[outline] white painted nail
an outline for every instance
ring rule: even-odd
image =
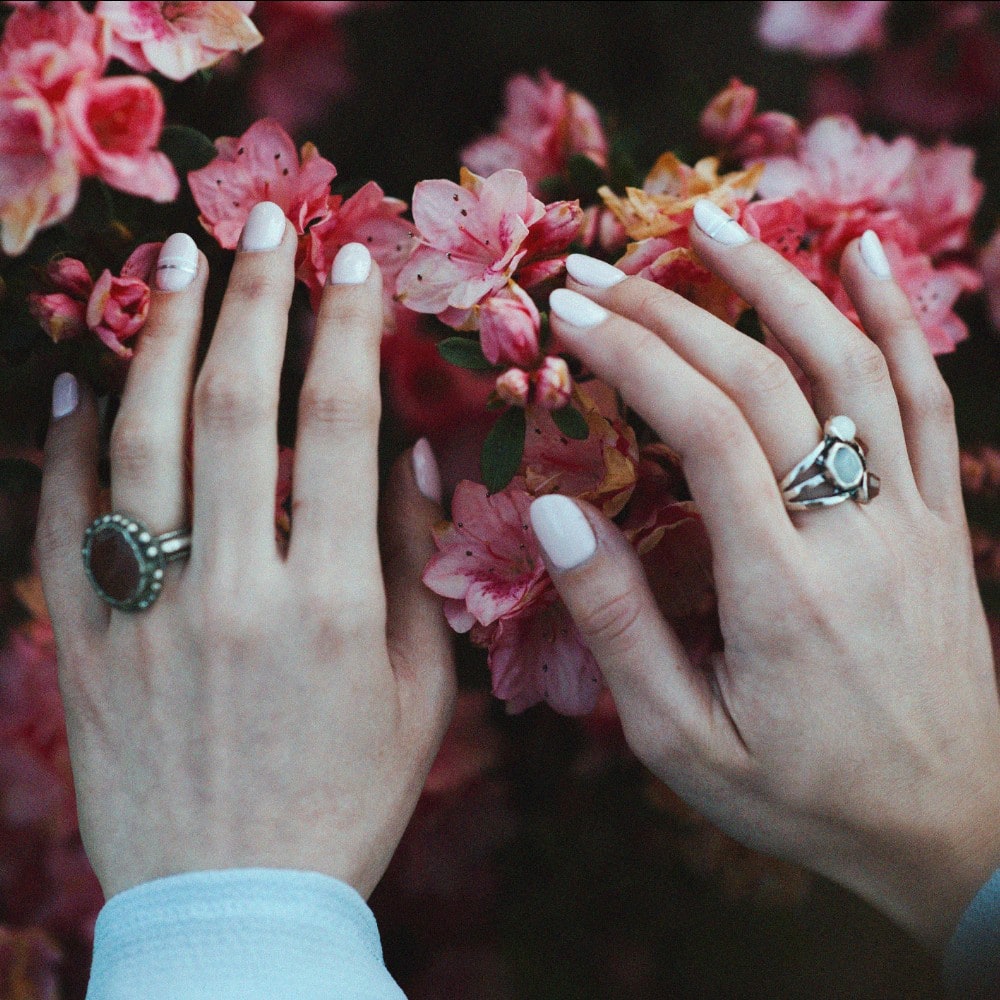
[[[860,238],[859,246],[861,257],[872,274],[881,279],[892,279],[891,267],[881,242],[877,234],[871,230],[866,230]]]
[[[570,498],[560,494],[548,494],[534,500],[529,510],[533,529],[546,554],[557,569],[568,570],[580,565],[592,556],[596,550],[596,539],[592,528],[580,509]]]
[[[70,372],[64,372],[57,376],[53,383],[52,400],[52,416],[57,419],[67,415],[77,408],[79,397],[78,382]]]
[[[270,202],[260,202],[251,209],[244,227],[240,241],[240,250],[245,251],[262,251],[274,249],[281,243],[285,231],[286,219],[284,212],[277,204]]]
[[[330,283],[338,285],[349,284],[361,284],[366,281],[371,271],[372,258],[366,246],[360,243],[354,242],[343,245],[336,255],[330,273]]]
[[[736,246],[744,244],[750,241],[751,237],[730,215],[709,199],[700,199],[693,205],[693,213],[696,224],[704,233],[714,240],[726,246]]]
[[[550,294],[549,303],[552,313],[567,323],[582,328],[592,327],[602,322],[608,318],[609,314],[605,309],[579,293],[566,289],[556,289]]]
[[[567,270],[571,277],[582,284],[595,288],[604,289],[612,287],[625,279],[626,274],[618,268],[601,260],[582,254],[570,254],[566,260]]]
[[[419,490],[424,497],[436,503],[440,503],[442,496],[442,486],[439,468],[432,449],[426,437],[421,437],[413,447],[412,458],[415,480]]]
[[[186,233],[175,233],[166,240],[161,249],[156,267],[156,285],[161,290],[171,292],[181,291],[189,286],[198,270],[198,249],[193,239]]]

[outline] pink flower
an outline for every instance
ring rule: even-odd
[[[472,310],[483,299],[504,289],[522,263],[529,264],[534,257],[544,257],[547,267],[562,268],[565,252],[572,238],[574,213],[579,228],[579,208],[565,202],[546,206],[529,194],[525,176],[516,170],[502,170],[484,179],[462,168],[461,185],[445,180],[420,181],[414,189],[412,212],[421,242],[401,271],[397,283],[397,299],[413,311],[436,314],[445,324],[462,329],[474,318]]]
[[[554,492],[583,499],[597,506],[610,518],[622,510],[637,482],[638,452],[634,430],[620,416],[613,391],[595,379],[576,389],[573,400],[587,420],[589,432],[585,440],[568,439],[555,424],[549,411],[541,407],[531,407],[527,412],[527,429],[522,471],[526,489],[534,496]]]
[[[301,148],[301,163],[291,139],[279,123],[269,118],[254,123],[240,138],[220,137],[214,143],[220,155],[205,167],[188,175],[190,188],[201,213],[199,218],[203,226],[227,249],[235,248],[251,208],[262,200],[279,204],[301,235],[314,222],[325,218],[328,213],[329,185],[337,173],[334,165],[322,157],[311,142]]]
[[[97,280],[88,303],[86,318],[88,327],[96,333],[103,342],[122,358],[131,358],[131,350],[123,346],[122,342],[132,337],[141,329],[148,313],[150,298],[148,285],[139,279],[115,277],[106,269]]]
[[[0,81],[0,178],[0,246],[7,255],[16,255],[24,251],[38,230],[59,222],[69,214],[78,198],[79,173],[75,163],[72,136],[46,100],[36,92],[15,85],[8,79]]]
[[[506,90],[506,113],[499,125],[499,134],[484,137],[465,149],[461,155],[462,163],[475,173],[485,176],[505,168],[519,169],[525,176],[532,191],[538,193],[541,180],[565,172],[570,158],[575,155],[585,155],[602,168],[606,166],[607,144],[598,114],[588,100],[542,70],[537,82],[523,74],[509,79]]]
[[[497,377],[495,387],[497,395],[500,399],[514,406],[527,407],[532,394],[532,381],[531,374],[520,368],[512,367]]]
[[[53,341],[58,342],[78,335],[87,329],[86,317],[87,303],[93,288],[93,280],[82,261],[66,257],[50,263],[46,270],[47,283],[56,290],[46,294],[32,292],[29,296],[29,306],[32,314]]]
[[[756,113],[757,91],[734,77],[724,89],[712,99],[702,112],[699,125],[702,136],[732,158],[741,161],[772,155],[794,152],[800,138],[799,123],[789,115],[777,112]]]
[[[50,4],[44,8],[16,10],[7,22],[0,45],[0,74],[9,74],[39,93],[52,105],[60,104],[71,86],[79,82],[95,80],[101,76],[108,61],[106,33],[101,22],[87,12],[76,2]]]
[[[179,183],[169,159],[155,148],[162,130],[164,110],[161,94],[151,82],[141,77],[110,77],[72,88],[66,98],[66,113],[75,139],[83,173],[96,175],[118,189],[161,202],[173,201],[178,195]]]
[[[109,25],[111,32],[111,54],[142,73],[154,70],[173,80],[183,80],[199,70],[213,65],[230,52],[245,53],[259,44],[264,38],[237,4],[223,0],[200,2],[193,0],[169,0],[162,2],[147,0],[99,0],[94,13]]]
[[[546,357],[535,374],[535,402],[544,409],[551,410],[560,409],[570,402],[573,384],[566,361],[560,357],[550,355]]]
[[[434,592],[445,598],[445,613],[455,631],[468,631],[474,623],[489,625],[529,603],[541,589],[547,579],[538,544],[530,527],[528,511],[532,497],[525,492],[510,487],[491,496],[482,484],[464,481],[456,487],[452,502],[452,521],[434,532],[438,550],[424,569],[423,581]]]
[[[980,285],[975,271],[956,260],[939,260],[940,254],[968,251],[970,223],[982,196],[982,185],[972,175],[972,151],[942,143],[932,150],[922,150],[912,139],[901,137],[888,144],[876,136],[864,136],[856,124],[845,116],[819,119],[804,135],[797,157],[769,157],[758,190],[766,197],[792,199],[803,209],[806,230],[801,245],[807,247],[808,274],[851,319],[858,320],[839,280],[839,258],[846,244],[870,227],[882,238],[896,278],[906,291],[935,354],[947,351],[966,335],[966,327],[951,309],[960,292],[974,290]]]
[[[300,258],[297,276],[309,287],[314,308],[318,305],[330,268],[337,253],[347,242],[358,242],[366,244],[382,272],[384,292],[387,298],[386,317],[392,317],[392,300],[398,274],[417,244],[413,224],[401,217],[408,207],[404,201],[385,196],[381,187],[372,180],[344,201],[341,195],[330,196],[326,205],[327,216],[309,228],[300,247]]]
[[[539,349],[540,316],[537,308],[531,298],[516,285],[511,284],[510,296],[495,295],[485,300],[479,308],[480,343],[484,355],[491,364],[532,365],[537,358]]]
[[[807,0],[765,0],[758,28],[758,35],[765,44],[777,49],[793,49],[815,57],[841,57],[860,50],[879,48],[884,42],[884,20],[889,0],[852,0],[818,3]]]
[[[539,599],[521,611],[501,617],[491,628],[474,627],[472,641],[489,648],[488,660],[494,695],[505,701],[508,713],[518,713],[544,700],[556,711],[568,715],[583,715],[592,711],[604,686],[599,667],[562,601],[550,585]]]

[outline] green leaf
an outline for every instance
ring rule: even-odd
[[[469,337],[453,336],[439,342],[437,346],[439,352],[445,360],[457,366],[476,372],[485,372],[495,370],[495,366],[490,363],[484,356],[478,341]]]
[[[481,469],[484,483],[491,495],[507,486],[518,470],[524,450],[526,430],[525,411],[519,407],[511,407],[499,417],[484,442],[481,457]]]
[[[586,440],[589,435],[589,427],[585,418],[581,412],[570,404],[559,409],[550,411],[553,420],[558,428],[566,437],[576,440]]]
[[[179,174],[185,174],[191,171],[203,168],[217,156],[217,151],[209,138],[196,129],[181,125],[172,125],[165,128],[161,135],[159,149],[166,154]]]

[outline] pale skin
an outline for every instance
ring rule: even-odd
[[[941,947],[975,891],[1000,863],[1000,709],[985,617],[976,589],[958,479],[958,454],[950,397],[898,287],[869,273],[852,243],[842,269],[870,341],[776,254],[756,242],[727,248],[692,230],[701,257],[756,308],[813,383],[812,407],[775,355],[677,296],[635,277],[603,291],[571,280],[568,286],[607,308],[608,319],[585,330],[552,317],[563,344],[621,393],[679,455],[711,538],[725,647],[710,676],[695,672],[657,609],[633,552],[615,526],[581,502],[598,542],[594,556],[571,570],[549,570],[605,673],[632,748],[653,771],[728,831],[756,848],[803,863],[856,891],[931,946]],[[395,466],[382,507],[382,557],[377,530],[378,271],[360,286],[326,288],[303,392],[294,486],[295,518],[287,557],[273,543],[273,502],[278,378],[293,278],[294,232],[274,251],[239,254],[207,359],[195,380],[194,356],[207,264],[186,292],[157,293],[129,377],[112,440],[112,507],[141,514],[155,532],[193,523],[191,560],[170,566],[164,594],[151,610],[131,615],[107,608],[91,590],[80,567],[80,537],[97,510],[95,405],[86,390],[76,411],[53,422],[48,439],[38,535],[43,579],[56,633],[84,843],[108,896],[154,877],[194,870],[256,865],[309,869],[340,877],[367,896],[381,876],[409,818],[450,713],[455,690],[449,640],[438,601],[419,584],[439,506],[420,493],[406,457]],[[775,483],[820,437],[818,415],[850,414],[865,439],[884,491],[870,503],[788,515]],[[189,410],[194,422],[194,510],[185,509],[182,458]]]

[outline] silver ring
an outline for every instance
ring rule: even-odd
[[[84,532],[82,550],[83,563],[88,578],[99,596],[110,605],[127,612],[147,609],[157,598],[162,590],[166,563],[188,556],[191,546],[191,535],[189,529],[181,529],[154,536],[140,520],[126,514],[113,512],[97,517]]]
[[[824,435],[820,443],[780,480],[779,485],[786,508],[794,511],[833,506],[851,498],[859,503],[867,503],[880,493],[880,479],[868,470],[864,445],[856,438],[856,426],[848,416],[840,415],[829,418],[824,425]]]

